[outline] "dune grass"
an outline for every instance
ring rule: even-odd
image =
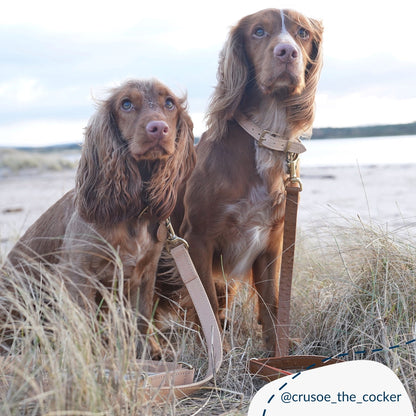
[[[69,151],[65,152],[61,151],[55,151],[45,152],[33,150],[30,151],[13,148],[2,148],[0,154],[0,169],[10,172],[15,173],[25,170],[48,171],[58,171],[76,168],[79,151]]]
[[[297,354],[319,354],[328,356],[348,353],[347,359],[369,359],[383,363],[393,370],[405,386],[415,406],[416,402],[416,342],[412,342],[416,337],[416,241],[389,232],[377,225],[358,222],[343,227],[334,226],[316,232],[313,242],[305,240],[297,267],[296,279],[294,283],[295,291],[292,304],[293,337],[301,340],[293,351]]]
[[[0,329],[3,339],[13,332],[14,340],[8,356],[18,357],[0,367],[0,415],[83,415],[245,415],[251,398],[264,383],[250,376],[247,370],[248,359],[262,355],[261,332],[256,320],[254,298],[248,286],[243,286],[229,312],[225,337],[230,348],[215,381],[189,399],[157,403],[144,397],[140,389],[131,385],[132,378],[138,383],[141,378],[136,366],[136,356],[145,356],[147,352],[139,353],[135,314],[109,293],[109,312],[98,319],[94,314],[88,315],[70,301],[60,279],[44,271],[42,285],[47,284],[48,291],[39,291],[39,282],[9,274],[6,281],[14,283],[1,291],[2,314],[6,316]],[[291,314],[292,326],[292,354],[332,355],[349,352],[348,360],[366,358],[384,363],[397,374],[413,401],[416,396],[416,343],[405,344],[416,337],[416,250],[415,241],[405,239],[374,225],[357,222],[310,232],[299,232]],[[171,322],[171,330],[157,333],[163,347],[163,359],[184,361],[199,369],[206,364],[206,350],[198,332],[185,322]],[[22,318],[17,320],[10,313],[14,308]],[[359,357],[354,353],[365,350]],[[395,344],[401,347],[391,350]]]

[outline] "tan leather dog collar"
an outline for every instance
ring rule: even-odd
[[[285,152],[297,153],[297,154],[305,152],[306,150],[305,146],[297,139],[287,139],[276,133],[261,128],[243,114],[239,113],[234,118],[237,123],[251,136],[258,142],[259,146],[278,151]]]

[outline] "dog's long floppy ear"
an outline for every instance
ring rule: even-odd
[[[196,159],[196,155],[194,145],[193,124],[186,110],[185,100],[182,100],[179,110],[179,115],[177,125],[177,132],[175,152],[166,160],[162,160],[157,171],[153,173],[149,189],[149,205],[151,213],[155,215],[162,221],[169,217],[176,205],[179,188],[189,177],[195,165]]]
[[[306,67],[305,78],[305,87],[303,91],[299,96],[287,99],[288,110],[287,114],[288,122],[292,127],[292,131],[297,131],[299,135],[308,136],[312,134],[312,125],[315,114],[315,108],[314,103],[319,79],[323,63],[322,42],[324,28],[320,21],[313,19],[308,19],[308,28],[312,37],[312,50],[308,59],[308,63]]]
[[[320,75],[323,63],[322,42],[323,33],[324,29],[322,22],[315,19],[308,19],[312,29],[311,31],[313,35],[313,47],[307,68],[306,79],[306,86],[316,92],[316,90]]]
[[[241,20],[230,32],[229,36],[220,54],[217,75],[218,84],[213,94],[208,111],[207,121],[208,129],[215,133],[210,136],[214,139],[220,138],[226,133],[227,123],[234,115],[240,104],[247,85],[250,71],[248,62],[244,47],[244,39]]]
[[[142,182],[138,167],[131,157],[127,149],[127,143],[122,137],[115,120],[113,103],[111,98],[107,101],[103,102],[90,120],[85,133],[85,139],[76,177],[76,205],[78,212],[85,221],[92,223],[104,225],[114,225],[141,212],[143,208],[143,202],[141,198]]]

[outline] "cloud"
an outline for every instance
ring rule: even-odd
[[[17,123],[12,123],[5,125],[0,125],[0,135],[1,139],[0,144],[4,146],[25,146],[34,147],[57,144],[70,143],[83,143],[83,132],[86,125],[86,120],[71,121],[51,119],[38,119],[33,121],[20,121]]]
[[[407,123],[416,121],[416,115],[414,111],[416,107],[416,63],[410,62],[404,63],[396,57],[379,54],[373,54],[363,58],[347,60],[331,57],[325,61],[318,89],[317,100],[317,113],[315,121],[315,127],[343,127],[364,125]]]
[[[316,110],[315,127],[339,127],[364,126],[382,124],[395,124],[408,123],[416,120],[416,115],[414,110],[416,107],[416,97],[405,99],[382,97],[375,95],[361,94],[356,92],[343,95],[331,95],[320,93],[317,94],[316,103]]]
[[[23,1],[7,2],[0,17],[0,49],[3,55],[0,70],[0,145],[5,143],[8,137],[25,137],[30,125],[37,142],[47,135],[45,121],[49,120],[58,130],[49,136],[60,137],[59,125],[79,125],[90,117],[94,110],[94,97],[103,98],[107,89],[128,78],[158,78],[179,94],[187,92],[190,111],[195,118],[196,134],[200,134],[204,127],[202,117],[216,81],[218,55],[230,26],[243,16],[269,6],[269,1],[261,0],[255,3],[230,0],[226,2],[215,0],[205,3],[184,0],[147,3],[127,0],[115,5],[113,1],[75,1],[61,4],[51,0]],[[321,126],[360,124],[383,122],[394,122],[399,119],[413,121],[409,108],[416,96],[416,54],[411,53],[413,29],[411,24],[412,13],[403,12],[398,19],[393,18],[390,10],[379,3],[354,0],[329,9],[326,1],[286,0],[283,6],[298,9],[309,15],[323,19],[325,28],[324,52],[325,62],[319,87],[317,122]],[[397,0],[396,6],[406,11],[403,0]]]
[[[330,58],[325,61],[319,86],[320,91],[333,95],[357,93],[364,95],[377,95],[381,97],[392,98],[396,99],[401,98],[406,99],[415,97],[416,91],[416,62],[404,63],[395,57],[378,54],[359,59],[345,60]]]
[[[38,80],[34,79],[26,78],[19,78],[6,82],[0,83],[0,102],[6,102],[8,107],[18,104],[26,105],[31,104],[41,99],[45,92]]]
[[[174,51],[169,45],[138,41],[134,35],[130,38],[117,37],[111,41],[91,39],[73,38],[59,34],[52,37],[35,29],[28,30],[24,33],[14,27],[6,37],[14,39],[14,43],[6,42],[5,32],[0,33],[0,45],[6,57],[6,64],[0,68],[0,122],[34,119],[40,116],[55,117],[70,119],[89,116],[93,107],[93,97],[102,97],[107,89],[129,78],[158,78],[167,84],[179,95],[187,93],[192,105],[192,110],[201,112],[205,110],[205,99],[210,93],[215,82],[216,64],[218,51],[214,48],[195,51]]]

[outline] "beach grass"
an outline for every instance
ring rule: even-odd
[[[79,151],[74,150],[62,151],[49,151],[47,152],[39,150],[24,150],[16,148],[2,148],[0,154],[0,169],[7,172],[16,173],[25,170],[48,171],[61,171],[67,169],[74,169],[77,164],[77,161],[79,157]]]
[[[13,282],[2,289],[1,299],[3,320],[1,331],[3,339],[13,334],[13,341],[6,359],[10,365],[0,365],[0,415],[8,415],[197,415],[246,415],[251,398],[264,382],[250,375],[247,369],[248,359],[262,356],[261,333],[255,314],[255,298],[248,285],[242,285],[234,303],[229,308],[225,337],[229,347],[216,379],[190,398],[156,403],[144,396],[137,384],[141,377],[135,366],[136,358],[147,355],[138,348],[140,336],[136,328],[137,315],[110,292],[107,296],[108,312],[104,315],[87,314],[70,300],[59,277],[44,270],[41,289],[38,281],[9,272],[6,282]],[[347,353],[346,360],[365,358],[381,362],[393,370],[405,386],[415,406],[416,388],[416,343],[408,342],[416,338],[416,248],[415,241],[389,232],[375,224],[347,221],[316,230],[300,230],[298,238],[291,315],[292,354],[313,354],[329,356]],[[203,376],[207,358],[204,344],[198,331],[185,321],[178,319],[165,331],[155,331],[163,349],[162,359],[184,361],[201,370],[199,377]],[[12,309],[18,312],[19,319],[11,314]]]

